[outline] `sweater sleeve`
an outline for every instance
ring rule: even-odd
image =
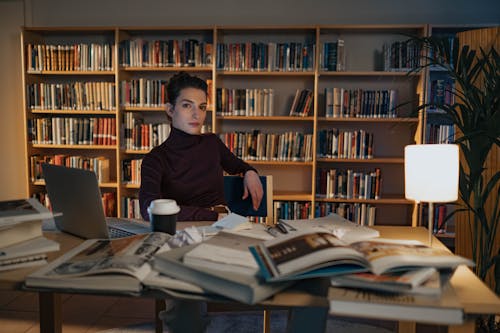
[[[149,221],[149,215],[147,209],[153,200],[161,198],[161,164],[160,160],[158,156],[151,154],[147,154],[143,159],[141,166],[141,182],[139,192],[139,200],[141,216],[142,216],[144,220]]]

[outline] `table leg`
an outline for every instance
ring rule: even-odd
[[[287,327],[287,333],[299,333],[303,332],[312,333],[324,333],[326,329],[326,325],[328,316],[328,307],[300,307],[298,308],[292,308],[289,312]]]
[[[163,321],[159,316],[160,312],[165,310],[166,308],[165,299],[155,299],[155,332],[158,333],[163,333]]]
[[[40,333],[62,333],[61,295],[53,292],[39,292],[39,311]]]

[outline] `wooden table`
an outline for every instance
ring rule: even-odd
[[[316,327],[310,326],[318,320],[311,320],[311,316],[326,319],[329,303],[327,296],[328,285],[323,284],[328,280],[322,279],[323,286],[315,285],[308,283],[300,283],[294,287],[279,293],[260,304],[263,308],[296,309],[301,311],[294,311],[293,325],[290,326],[290,332],[321,332],[325,323],[319,322]],[[473,332],[475,327],[474,322],[474,316],[481,314],[500,314],[500,299],[477,278],[471,270],[465,267],[460,267],[452,277],[451,284],[455,291],[467,317],[463,325],[450,326],[450,332]],[[59,292],[47,291],[38,291],[40,308],[40,333],[58,333],[62,331],[61,312],[61,300]],[[374,228],[380,231],[382,237],[398,239],[416,239],[425,243],[428,238],[427,230],[423,228],[378,226]],[[39,267],[34,267],[3,272],[0,276],[0,290],[21,290],[26,276]],[[61,244],[61,250],[48,255],[50,261],[83,241],[81,239],[62,233],[46,233],[47,237],[57,241]],[[404,322],[399,325],[399,332],[415,331],[415,323]],[[433,242],[433,246],[444,247],[437,239]],[[390,314],[384,314],[386,319],[398,320],[398,318],[390,318]],[[149,293],[141,297],[159,297]],[[99,292],[91,292],[97,295],[103,295]]]

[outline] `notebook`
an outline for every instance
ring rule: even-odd
[[[62,213],[62,215],[54,217],[56,226],[59,230],[87,239],[96,238],[113,238],[124,237],[132,235],[151,232],[149,223],[136,221],[129,219],[125,219],[109,217],[105,217],[104,210],[102,204],[101,194],[96,175],[93,171],[75,168],[71,168],[43,163],[42,168],[48,195],[50,199],[53,211]]]

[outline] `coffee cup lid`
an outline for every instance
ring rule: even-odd
[[[180,207],[177,204],[175,200],[171,199],[156,199],[151,202],[150,205],[147,210],[151,214],[168,215],[172,214],[176,214],[180,211]]]

